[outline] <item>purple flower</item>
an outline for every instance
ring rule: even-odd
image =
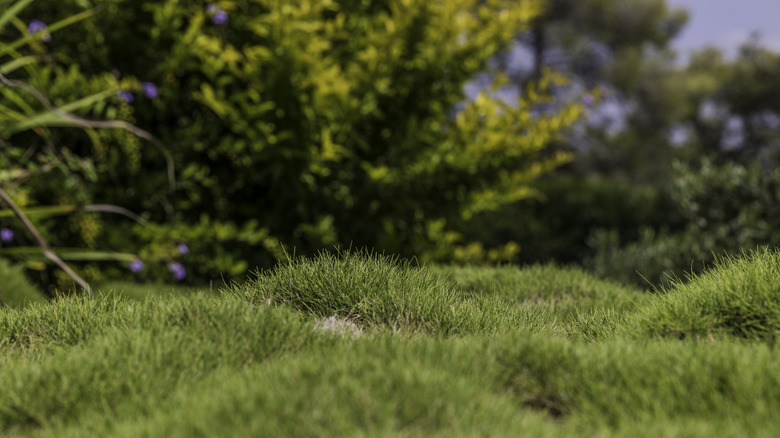
[[[144,266],[143,262],[139,259],[137,259],[130,263],[129,268],[132,272],[137,273],[138,273],[143,270]]]
[[[143,81],[142,86],[144,93],[147,98],[152,99],[156,98],[158,95],[158,90],[155,84],[154,84],[150,82],[144,82]]]
[[[593,104],[594,100],[592,95],[588,94],[587,94],[582,97],[582,103],[587,106],[591,106]]]
[[[189,249],[187,245],[185,244],[179,244],[177,247],[178,251],[182,254],[187,254],[189,251]]]
[[[28,31],[30,34],[34,34],[38,32],[42,32],[41,38],[45,42],[49,42],[51,38],[50,34],[47,32],[45,32],[48,26],[43,22],[39,20],[35,19],[29,23],[28,27]]]
[[[4,242],[9,242],[13,240],[14,236],[14,232],[10,229],[6,228],[2,228],[0,231],[0,239]]]
[[[223,10],[219,8],[216,4],[213,3],[208,5],[207,12],[212,16],[211,19],[213,23],[217,25],[221,25],[226,24],[229,20],[228,14]]]
[[[129,103],[131,103],[135,100],[133,94],[128,91],[124,90],[120,90],[117,94],[118,97]]]
[[[184,267],[180,263],[176,262],[173,262],[169,264],[168,268],[171,273],[173,273],[175,278],[179,280],[185,279],[186,275],[186,271]]]
[[[221,25],[226,24],[229,20],[228,14],[224,11],[223,10],[219,10],[212,18],[212,22],[217,25]]]

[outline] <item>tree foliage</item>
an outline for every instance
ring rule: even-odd
[[[44,182],[29,185],[31,204],[41,203],[47,192],[70,198],[84,196],[94,203],[121,199],[123,205],[162,226],[104,227],[97,234],[107,245],[132,249],[145,260],[175,257],[177,244],[185,243],[190,251],[183,259],[195,277],[237,276],[253,266],[266,266],[284,255],[279,244],[289,245],[302,254],[333,245],[376,247],[395,253],[433,258],[451,258],[459,242],[451,224],[467,221],[472,214],[529,196],[528,182],[567,160],[566,155],[546,153],[547,146],[581,115],[581,104],[568,104],[555,113],[535,110],[552,99],[545,88],[561,79],[550,73],[530,86],[520,102],[505,103],[486,93],[471,102],[464,98],[463,86],[532,21],[540,6],[536,1],[473,0],[427,1],[238,0],[207,4],[195,1],[68,0],[35,2],[28,16],[50,21],[54,14],[77,13],[87,7],[98,7],[98,18],[62,31],[48,46],[63,63],[86,75],[111,74],[136,84],[121,91],[135,95],[133,102],[120,101],[121,117],[155,134],[176,165],[175,186],[171,185],[165,154],[114,132],[99,133],[106,149],[98,151],[81,135],[60,136],[57,145],[79,157],[92,157],[93,181],[74,190],[39,191]],[[71,91],[66,87],[41,87],[55,99]],[[144,97],[144,84],[155,84],[155,98]]]

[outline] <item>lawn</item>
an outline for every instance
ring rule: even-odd
[[[73,297],[0,309],[0,432],[4,436],[157,436],[161,437],[234,436],[666,436],[777,436],[780,429],[780,353],[775,345],[780,328],[780,253],[765,251],[721,261],[711,272],[653,293],[598,279],[578,269],[550,266],[481,268],[434,266],[420,269],[391,257],[355,252],[301,259],[220,290],[180,290],[170,287],[117,284],[103,286],[94,300]]]

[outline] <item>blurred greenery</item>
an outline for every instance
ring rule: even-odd
[[[15,308],[20,308],[33,303],[44,301],[46,296],[25,276],[23,266],[11,264],[7,260],[0,258],[0,301],[7,306]]]
[[[732,162],[717,165],[706,158],[695,166],[678,163],[675,167],[675,177],[670,193],[677,211],[684,220],[685,226],[677,231],[665,229],[658,231],[648,227],[636,241],[621,240],[614,229],[595,234],[591,241],[596,254],[585,262],[597,273],[633,282],[649,282],[657,285],[666,283],[675,278],[684,278],[686,272],[700,272],[709,267],[716,258],[725,254],[739,254],[741,250],[762,247],[777,247],[780,243],[780,230],[775,223],[780,215],[780,168],[764,169],[757,163],[747,166]]]
[[[523,100],[506,103],[487,92],[472,100],[465,99],[463,86],[521,31],[538,11],[534,2],[460,0],[449,2],[365,2],[314,0],[291,4],[267,1],[198,2],[68,0],[32,3],[22,18],[47,21],[95,7],[95,18],[57,32],[45,46],[62,68],[47,81],[32,76],[29,81],[56,103],[83,91],[90,76],[126,82],[111,115],[141,127],[158,137],[165,151],[143,145],[139,139],[118,131],[87,133],[101,141],[99,148],[86,135],[62,134],[52,139],[59,151],[69,151],[83,169],[63,179],[29,177],[14,195],[28,200],[26,206],[117,202],[151,222],[130,227],[126,220],[86,214],[74,215],[70,229],[53,238],[65,244],[81,238],[89,248],[97,244],[139,256],[146,264],[134,277],[151,281],[171,275],[163,262],[185,265],[188,282],[239,277],[255,266],[270,266],[286,257],[282,244],[301,255],[336,246],[370,247],[423,260],[451,259],[469,247],[454,229],[474,215],[532,195],[528,183],[570,159],[566,154],[545,152],[582,113],[582,104],[569,102],[555,111],[538,111],[552,99],[547,90],[565,80],[550,71],[529,86]],[[125,266],[100,265],[105,277],[130,277]],[[510,244],[493,254],[497,258],[511,258],[514,246]],[[171,180],[165,152],[169,153],[175,164],[175,186]],[[27,158],[22,148],[15,148],[12,160]],[[13,144],[23,144],[24,137],[12,135]],[[187,254],[177,251],[180,244],[187,244]],[[44,151],[31,154],[40,160]]]
[[[132,81],[121,82],[109,74],[84,77],[76,65],[66,65],[48,54],[45,45],[52,40],[52,33],[76,24],[93,16],[96,10],[88,9],[48,24],[34,19],[26,23],[19,18],[30,4],[30,0],[18,0],[0,14],[0,95],[3,99],[0,103],[0,186],[3,201],[0,212],[3,235],[0,251],[3,256],[25,260],[27,267],[41,272],[41,278],[46,279],[46,261],[55,263],[63,271],[53,271],[57,279],[43,282],[47,289],[52,284],[66,290],[74,281],[91,293],[89,285],[62,260],[133,260],[135,255],[95,250],[102,224],[96,216],[85,211],[119,211],[126,215],[131,213],[115,206],[89,206],[90,194],[88,188],[98,182],[93,157],[76,155],[71,149],[57,144],[62,130],[66,135],[85,134],[94,152],[101,154],[104,146],[94,129],[105,127],[123,128],[125,132],[138,129],[125,123],[112,121],[94,122],[81,116],[112,116],[116,109],[109,100],[121,86],[133,86]],[[62,228],[62,224],[46,220],[52,217],[71,213],[71,227]],[[74,242],[74,238],[85,247],[64,249],[56,246]],[[33,246],[26,246],[26,233],[34,237]],[[100,275],[94,268],[84,276],[95,277]],[[72,94],[73,89],[80,89],[82,94]],[[23,287],[16,293],[27,295]],[[53,90],[42,94],[42,89]],[[54,250],[48,242],[56,244]],[[70,90],[66,83],[75,86]]]
[[[661,0],[397,1],[302,0],[292,4],[271,1],[83,0],[41,0],[27,4],[1,31],[4,74],[37,90],[54,105],[93,120],[115,119],[141,127],[159,139],[157,143],[120,129],[49,129],[46,123],[59,124],[39,99],[4,86],[1,118],[0,180],[25,210],[50,214],[33,215],[33,221],[71,260],[81,257],[80,271],[92,281],[176,281],[192,285],[242,278],[248,270],[284,262],[292,254],[311,254],[336,247],[373,248],[422,262],[531,264],[541,262],[576,264],[622,281],[661,284],[668,274],[703,270],[716,254],[778,243],[773,223],[777,153],[780,146],[780,87],[771,79],[780,73],[780,56],[751,38],[733,60],[711,47],[680,61],[670,46],[688,21],[688,13]],[[7,257],[25,258],[28,268],[42,268],[22,232],[4,250]],[[139,215],[134,222],[84,208],[113,202]],[[50,24],[48,40],[26,29],[33,19]],[[43,283],[63,287],[69,280],[45,268]],[[465,93],[487,74],[491,84],[480,93]],[[11,226],[9,211],[0,209],[0,226]]]
[[[705,48],[682,61],[672,50],[671,42],[683,30],[689,14],[663,0],[549,0],[546,11],[536,19],[531,29],[515,37],[517,51],[502,54],[496,62],[521,86],[538,75],[542,68],[553,68],[572,78],[568,85],[553,90],[559,99],[583,94],[590,87],[600,87],[600,94],[582,97],[589,107],[585,117],[557,148],[573,154],[573,162],[541,180],[538,189],[542,196],[485,213],[470,237],[484,243],[486,249],[509,238],[520,246],[518,262],[553,261],[582,264],[602,275],[648,286],[638,271],[653,284],[665,283],[668,274],[703,270],[713,259],[713,255],[778,244],[772,213],[776,202],[772,168],[777,167],[780,144],[780,97],[776,81],[767,79],[780,74],[780,55],[763,47],[758,37],[747,40],[735,58],[729,59],[716,48]]]

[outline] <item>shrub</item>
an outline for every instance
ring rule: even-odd
[[[780,214],[780,169],[763,169],[759,162],[749,166],[729,162],[718,165],[704,159],[698,167],[679,164],[675,166],[676,177],[668,190],[685,225],[680,231],[646,229],[638,241],[626,243],[618,238],[614,233],[604,232],[594,235],[592,242],[597,254],[586,263],[597,273],[635,282],[644,282],[642,276],[654,284],[662,284],[674,277],[680,277],[683,272],[701,272],[720,254],[737,254],[743,249],[749,250],[764,246],[774,247],[780,244],[780,229],[775,224]]]
[[[621,241],[636,241],[641,226],[659,227],[663,224],[673,225],[679,221],[673,204],[665,193],[652,187],[633,187],[606,179],[586,178],[562,172],[544,178],[534,185],[537,196],[506,205],[496,210],[479,214],[463,229],[464,239],[482,242],[488,250],[502,247],[508,242],[514,242],[519,248],[519,252],[510,260],[522,264],[551,262],[562,263],[581,263],[593,254],[594,250],[589,241],[591,235],[601,228],[613,230]]]
[[[100,18],[69,30],[49,45],[88,74],[111,71],[157,85],[157,99],[135,98],[131,121],[155,134],[170,151],[177,167],[176,190],[170,193],[166,164],[158,151],[136,149],[130,160],[111,154],[99,180],[112,182],[95,187],[95,198],[123,199],[132,211],[146,212],[150,220],[167,223],[150,231],[136,230],[137,244],[154,253],[171,249],[179,239],[191,247],[193,276],[237,275],[247,266],[269,266],[280,256],[279,240],[305,254],[338,244],[381,248],[394,253],[447,257],[435,249],[456,240],[450,226],[461,218],[528,196],[527,182],[567,159],[563,155],[540,156],[540,152],[580,115],[581,105],[568,105],[555,115],[534,110],[536,104],[549,101],[544,83],[531,87],[518,105],[504,104],[485,95],[464,104],[463,83],[487,68],[487,63],[535,15],[534,3],[491,0],[357,2],[310,0],[295,3],[245,0],[215,3],[212,8],[201,2],[119,0],[111,2],[68,0],[36,3],[32,15],[45,18],[54,12],[77,12],[85,5],[100,4]],[[103,238],[114,246],[127,241],[127,232],[106,226]],[[67,145],[82,154],[88,149],[83,140],[73,137]]]
[[[11,224],[22,218],[25,226],[36,237],[31,246],[25,246],[25,238],[19,232],[18,244],[2,249],[3,255],[25,258],[28,266],[42,271],[46,269],[45,261],[54,261],[63,271],[54,271],[57,276],[56,285],[68,287],[74,279],[89,292],[89,285],[61,259],[80,260],[122,260],[132,255],[95,252],[102,224],[98,217],[86,211],[121,211],[116,206],[88,206],[94,198],[94,187],[101,164],[105,162],[106,149],[97,128],[124,128],[109,134],[113,137],[129,140],[123,144],[139,146],[133,134],[143,132],[126,123],[112,121],[94,122],[82,116],[114,116],[118,108],[110,100],[121,87],[134,87],[133,79],[121,81],[109,74],[84,76],[75,65],[65,66],[61,58],[47,54],[45,45],[56,40],[56,31],[90,17],[95,10],[86,10],[47,25],[36,18],[26,23],[17,17],[31,2],[19,0],[0,15],[0,96],[4,97],[0,116],[0,144],[4,152],[0,159],[0,193],[3,203],[0,214],[4,242],[13,240]],[[91,149],[83,154],[73,151],[63,139],[80,135],[88,139]],[[46,220],[50,216],[73,213],[69,228]],[[62,246],[86,246],[86,250],[70,248],[60,257],[61,248],[51,252],[46,240]],[[55,128],[79,128],[53,130]]]

